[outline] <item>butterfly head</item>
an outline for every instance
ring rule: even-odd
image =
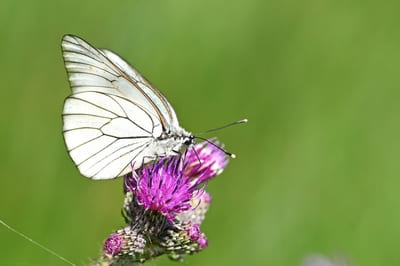
[[[190,146],[195,144],[196,143],[195,138],[195,136],[194,136],[190,134],[191,135],[186,136],[183,140],[183,144],[187,145],[185,146]]]

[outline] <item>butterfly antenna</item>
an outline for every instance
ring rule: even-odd
[[[201,135],[211,132],[220,130],[224,128],[239,124],[246,123],[249,121],[246,119],[241,119],[243,120],[239,120],[225,125],[220,127],[207,130],[198,134],[195,135]]]
[[[38,246],[49,253],[57,257],[67,263],[71,265],[75,266],[75,264],[58,254],[52,250],[46,247],[32,239],[10,226],[0,219],[0,224],[1,224],[11,231],[24,238],[34,244],[34,245]]]
[[[208,139],[196,136],[194,137],[197,138],[201,140],[206,141],[208,143],[212,145],[226,154],[226,155],[231,157],[232,158],[236,158],[236,155],[232,153],[228,152],[221,147],[220,147],[209,140]]]

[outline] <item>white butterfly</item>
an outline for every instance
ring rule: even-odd
[[[190,145],[194,143],[194,136],[180,127],[175,111],[162,93],[152,85],[135,69],[116,54],[108,50],[95,48],[77,36],[65,35],[62,40],[62,48],[64,60],[70,83],[72,94],[65,100],[63,112],[63,133],[68,152],[82,175],[94,179],[109,179],[118,177],[130,172],[132,163],[137,168],[157,158],[178,153],[183,145]]]

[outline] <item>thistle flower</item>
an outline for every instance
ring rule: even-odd
[[[119,256],[128,255],[133,257],[140,261],[143,257],[145,251],[146,241],[141,233],[134,229],[129,226],[124,228],[117,231],[109,236],[105,242],[104,249],[105,256],[110,258],[114,256],[118,257]]]
[[[118,254],[122,249],[123,247],[123,242],[122,244],[123,238],[118,234],[113,234],[109,236],[109,237],[105,242],[104,248],[107,254],[114,255]]]
[[[138,169],[125,177],[124,189],[125,197],[123,214],[128,226],[111,234],[105,242],[102,259],[97,263],[107,263],[107,265],[123,265],[135,262],[142,262],[166,253],[172,260],[182,260],[186,254],[193,254],[208,246],[207,236],[199,230],[211,201],[211,196],[205,191],[206,183],[204,182],[221,173],[228,162],[225,154],[215,146],[208,143],[201,143],[188,150],[181,157],[175,156],[163,158],[153,164]],[[216,140],[212,142],[216,145],[220,145]]]
[[[127,178],[127,185],[132,192],[136,195],[136,199],[138,204],[143,206],[147,210],[157,211],[166,216],[171,222],[177,213],[191,209],[190,201],[202,194],[203,190],[198,187],[202,180],[199,178],[193,182],[193,179],[184,175],[186,164],[180,167],[181,162],[179,157],[175,156],[176,157],[162,159],[151,167],[146,168],[142,168],[138,171],[133,173],[131,178]]]

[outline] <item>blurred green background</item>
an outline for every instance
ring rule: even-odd
[[[202,228],[209,238],[209,247],[199,254],[187,257],[185,265],[300,265],[304,257],[313,252],[331,256],[341,254],[357,265],[400,265],[400,167],[399,163],[400,137],[400,1],[274,1],[270,0],[222,1],[143,0],[139,1],[23,1],[1,0],[0,5],[0,70],[1,75],[0,106],[1,115],[0,148],[0,218],[39,242],[79,265],[86,264],[98,256],[105,237],[124,224],[120,214],[123,199],[121,179],[99,182],[86,179],[79,174],[66,152],[61,132],[61,112],[64,99],[70,92],[60,50],[61,37],[66,33],[76,34],[96,46],[110,49],[117,52],[135,66],[165,94],[176,109],[183,127],[197,133],[242,118],[248,118],[250,123],[215,133],[237,157],[221,176],[209,183],[208,190],[213,195],[213,202]],[[0,226],[0,265],[65,265],[62,261]],[[178,265],[164,257],[153,261],[148,265]]]

